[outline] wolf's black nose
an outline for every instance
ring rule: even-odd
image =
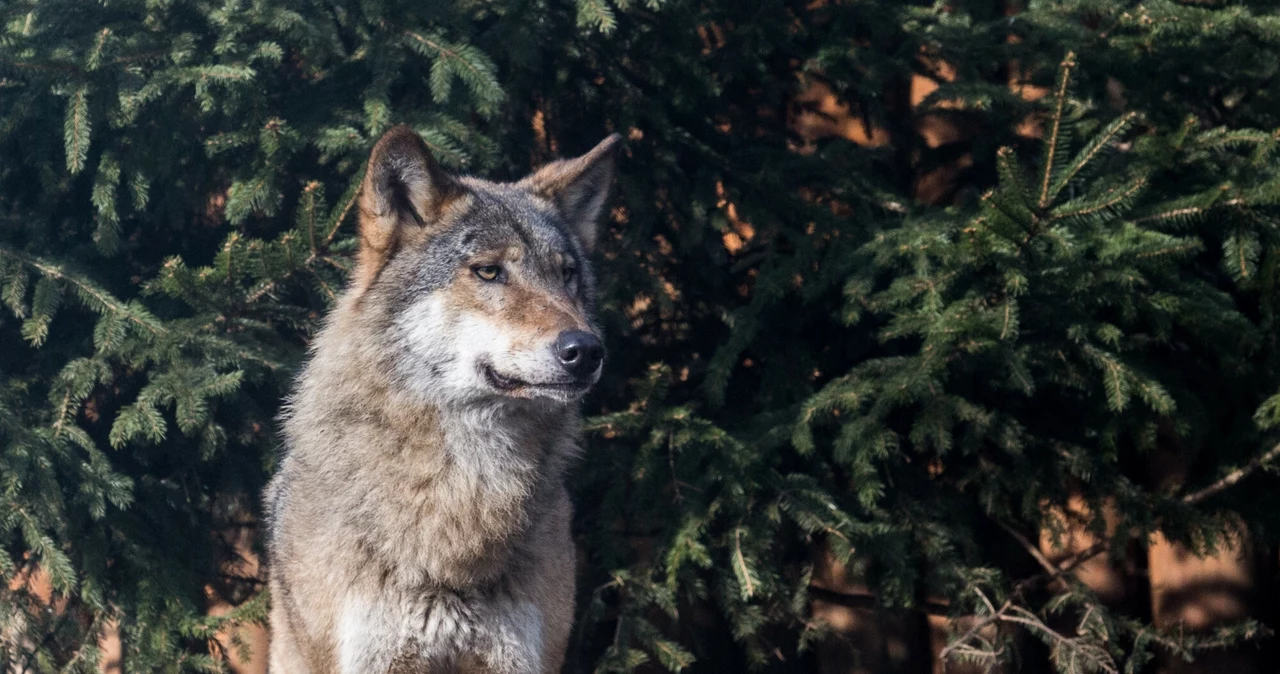
[[[568,373],[576,378],[584,378],[594,373],[599,366],[604,356],[604,348],[599,338],[588,332],[577,330],[561,332],[555,341],[554,348],[558,359],[560,363]]]

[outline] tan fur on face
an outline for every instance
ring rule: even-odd
[[[459,312],[471,312],[491,316],[512,338],[512,342],[529,344],[539,342],[566,330],[590,330],[582,305],[563,292],[556,293],[532,285],[520,279],[514,279],[500,287],[501,301],[496,303],[487,301],[478,291],[482,287],[472,283],[460,283],[456,292],[450,293],[448,302]],[[519,247],[512,247],[506,251],[502,260],[513,267],[525,256]],[[563,264],[563,255],[556,255],[558,264]]]
[[[504,301],[495,308],[474,293],[462,291],[450,295],[446,306],[459,313],[466,312],[491,316],[493,321],[503,325],[503,330],[516,344],[535,344],[544,342],[563,331],[589,329],[580,308],[564,300],[533,288],[517,285],[504,288]]]
[[[547,259],[562,265],[565,259],[513,246],[498,255],[513,271],[507,285],[484,285],[462,263],[457,269],[427,270],[447,278],[418,293],[411,287],[430,260],[430,244],[450,230],[475,202],[479,181],[445,176],[411,130],[390,131],[373,150],[361,200],[359,269],[316,341],[284,419],[286,454],[267,491],[272,633],[269,670],[274,674],[473,672],[528,674],[558,672],[572,623],[574,583],[569,498],[563,483],[566,466],[575,454],[580,421],[575,398],[556,399],[479,389],[476,353],[512,369],[542,367],[555,334],[591,326],[582,298],[548,280]],[[515,213],[533,202],[527,193],[490,187]],[[554,173],[579,202],[604,200],[564,175]],[[481,352],[454,330],[476,331],[494,352]],[[604,171],[600,157],[581,166]]]

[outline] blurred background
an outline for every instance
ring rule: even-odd
[[[567,672],[1277,672],[1280,377],[1277,279],[1280,274],[1280,3],[1238,0],[890,1],[838,0],[4,0],[0,8],[0,652],[5,672],[263,672],[266,639],[259,492],[278,461],[277,413],[310,340],[353,264],[353,201],[372,142],[394,123],[410,123],[451,170],[514,179],[545,160],[583,152],[611,131],[628,139],[598,261],[609,359],[603,384],[588,398],[586,452],[573,474],[580,607]]]

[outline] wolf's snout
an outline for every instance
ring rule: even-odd
[[[560,333],[555,342],[554,347],[558,360],[563,368],[571,375],[576,378],[584,378],[593,374],[599,367],[604,355],[604,349],[600,340],[593,334],[579,330],[572,330]]]

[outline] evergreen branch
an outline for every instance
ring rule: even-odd
[[[1231,270],[1236,279],[1243,281],[1248,279],[1253,269],[1253,263],[1257,262],[1258,250],[1257,235],[1243,228],[1237,228],[1233,233],[1222,241],[1222,247],[1229,256],[1234,258]]]
[[[1093,138],[1055,182],[1048,197],[1052,198],[1102,152],[1109,147],[1114,139],[1125,131],[1136,118],[1138,113],[1130,111],[1115,120]],[[1042,194],[1041,208],[1046,207],[1045,195]]]
[[[406,29],[402,32],[407,36],[431,48],[444,57],[449,58],[461,64],[473,73],[473,75],[478,78],[484,77],[488,74],[482,72],[466,59],[456,52],[445,47],[439,43]]]
[[[1068,52],[1061,64],[1061,68],[1058,85],[1055,94],[1055,108],[1052,118],[1052,129],[1046,140],[1046,155],[1044,159],[1044,165],[1040,197],[1038,201],[1038,207],[1042,210],[1048,206],[1050,189],[1058,140],[1061,130],[1063,113],[1066,100],[1066,92],[1070,78],[1071,70],[1075,65],[1074,52]]]
[[[1000,190],[996,192],[990,192],[984,198],[992,198],[992,203],[1012,219],[1020,223],[1027,219],[1034,222],[1035,217],[1026,201],[1028,192],[1023,182],[1016,154],[1012,147],[1005,146],[996,151],[996,161]]]
[[[1225,476],[1204,488],[1184,496],[1182,502],[1189,504],[1198,504],[1211,497],[1216,495],[1233,486],[1280,456],[1280,443],[1264,453],[1257,457],[1244,466],[1234,470]]]
[[[1012,596],[998,611],[993,606],[979,590],[977,592],[991,611],[987,618],[966,633],[965,637],[954,642],[953,646],[957,646],[966,642],[979,632],[982,628],[992,623],[1003,619],[1004,614],[1015,609],[1013,605],[1014,599],[1020,596],[1029,589],[1043,582],[1047,582],[1073,570],[1081,564],[1110,549],[1110,542],[1102,541],[1061,561],[1055,565],[1034,546],[1026,537],[1000,520],[996,520],[999,525],[1014,537],[1017,542],[1028,551],[1041,567],[1045,569],[1045,573],[1023,579],[1013,586]],[[940,654],[939,661],[944,660]],[[948,647],[944,653],[952,648]]]
[[[1088,643],[1081,638],[1066,637],[1059,632],[1051,628],[1032,612],[1019,606],[1012,606],[1008,612],[1000,617],[1000,621],[1018,624],[1031,628],[1035,632],[1046,635],[1055,640],[1059,646],[1076,655],[1087,659],[1100,671],[1110,674],[1119,674],[1119,670],[1110,656],[1103,647]]]
[[[304,196],[310,200],[309,207],[305,209],[304,214],[306,221],[306,229],[308,237],[309,245],[313,257],[318,250],[317,245],[315,228],[316,222],[316,191],[320,188],[321,184],[317,181],[311,181],[303,190]]]
[[[330,229],[325,238],[324,242],[326,246],[331,244],[350,210],[358,200],[360,195],[360,188],[354,189],[351,196],[346,202],[338,215],[335,219]]]
[[[748,565],[741,549],[741,526],[735,530],[735,546],[734,555],[735,569],[738,573],[743,583],[742,590],[744,598],[750,598],[755,593],[755,587],[752,577],[752,573]]]
[[[1184,218],[1188,216],[1206,214],[1216,207],[1231,206],[1239,206],[1245,203],[1244,199],[1238,197],[1220,202],[1211,201],[1201,206],[1186,206],[1139,217],[1132,220],[1134,224],[1146,222]],[[1225,190],[1226,186],[1220,189]]]
[[[1119,192],[1112,198],[1074,211],[1068,210],[1053,214],[1049,219],[1050,222],[1070,217],[1082,217],[1106,211],[1130,198],[1147,186],[1147,179],[1134,180],[1127,190]]]
[[[1210,207],[1186,207],[1140,217],[1133,220],[1134,224],[1156,220],[1162,220],[1200,214],[1208,211]]]
[[[71,402],[71,388],[68,387],[61,403],[58,407],[58,411],[56,420],[52,427],[55,438],[61,437],[67,420],[70,416]]]
[[[1193,241],[1189,243],[1158,249],[1143,252],[1136,255],[1134,259],[1144,259],[1163,256],[1178,253],[1184,253],[1197,250],[1203,246],[1199,241]]]
[[[321,258],[314,252],[295,269],[291,269],[278,277],[264,284],[244,298],[246,304],[254,304],[272,292],[281,285],[285,281],[294,276],[297,271],[303,270],[315,272],[310,266],[317,260]]]
[[[143,309],[131,310],[108,293],[73,275],[67,273],[59,266],[0,245],[0,255],[9,256],[49,277],[69,284],[75,287],[86,296],[90,297],[114,314],[118,315],[156,335],[167,333],[167,329]]]
[[[101,58],[106,42],[107,37],[111,34],[111,29],[108,27],[99,31],[97,39],[93,49],[86,59],[87,70],[95,70],[101,62]]]
[[[497,76],[497,68],[484,52],[465,42],[449,43],[442,34],[424,36],[406,29],[403,34],[411,41],[406,44],[415,52],[432,60],[428,82],[432,97],[438,103],[444,103],[449,99],[452,84],[455,79],[461,82],[470,92],[474,109],[486,117],[491,116],[505,95]]]
[[[88,84],[80,84],[72,94],[68,102],[64,126],[64,140],[67,170],[73,175],[77,174],[83,169],[88,153],[88,147],[90,139],[91,127],[88,117]]]
[[[940,651],[937,660],[944,663],[954,654],[961,652],[970,655],[982,654],[989,657],[999,654],[975,649],[969,645],[985,629],[997,623],[1009,623],[1022,625],[1035,633],[1045,635],[1054,641],[1059,648],[1054,648],[1055,660],[1059,658],[1058,653],[1065,652],[1075,657],[1087,659],[1099,671],[1109,674],[1119,674],[1119,670],[1111,657],[1102,646],[1091,643],[1080,637],[1068,637],[1050,627],[1031,611],[1015,603],[1013,598],[1008,599],[998,610],[980,589],[974,590],[989,610],[988,615],[975,623],[962,635]],[[1082,624],[1089,619],[1087,613],[1081,620]]]
[[[329,297],[332,301],[337,299],[337,294],[324,280],[319,274],[312,270],[312,274],[317,282]]]
[[[605,0],[577,0],[576,5],[577,12],[576,23],[579,28],[594,27],[602,33],[607,34],[612,32],[616,26],[616,19],[612,9]]]
[[[987,627],[1000,620],[1013,605],[1013,599],[1007,600],[997,611],[980,590],[975,590],[982,599],[992,610],[987,616],[973,624],[962,636],[941,650],[937,658],[938,662],[945,663],[954,651],[965,646],[976,637]]]
[[[351,268],[348,266],[344,266],[338,259],[327,255],[320,258],[319,261],[326,263],[342,273],[346,274],[351,272]]]

